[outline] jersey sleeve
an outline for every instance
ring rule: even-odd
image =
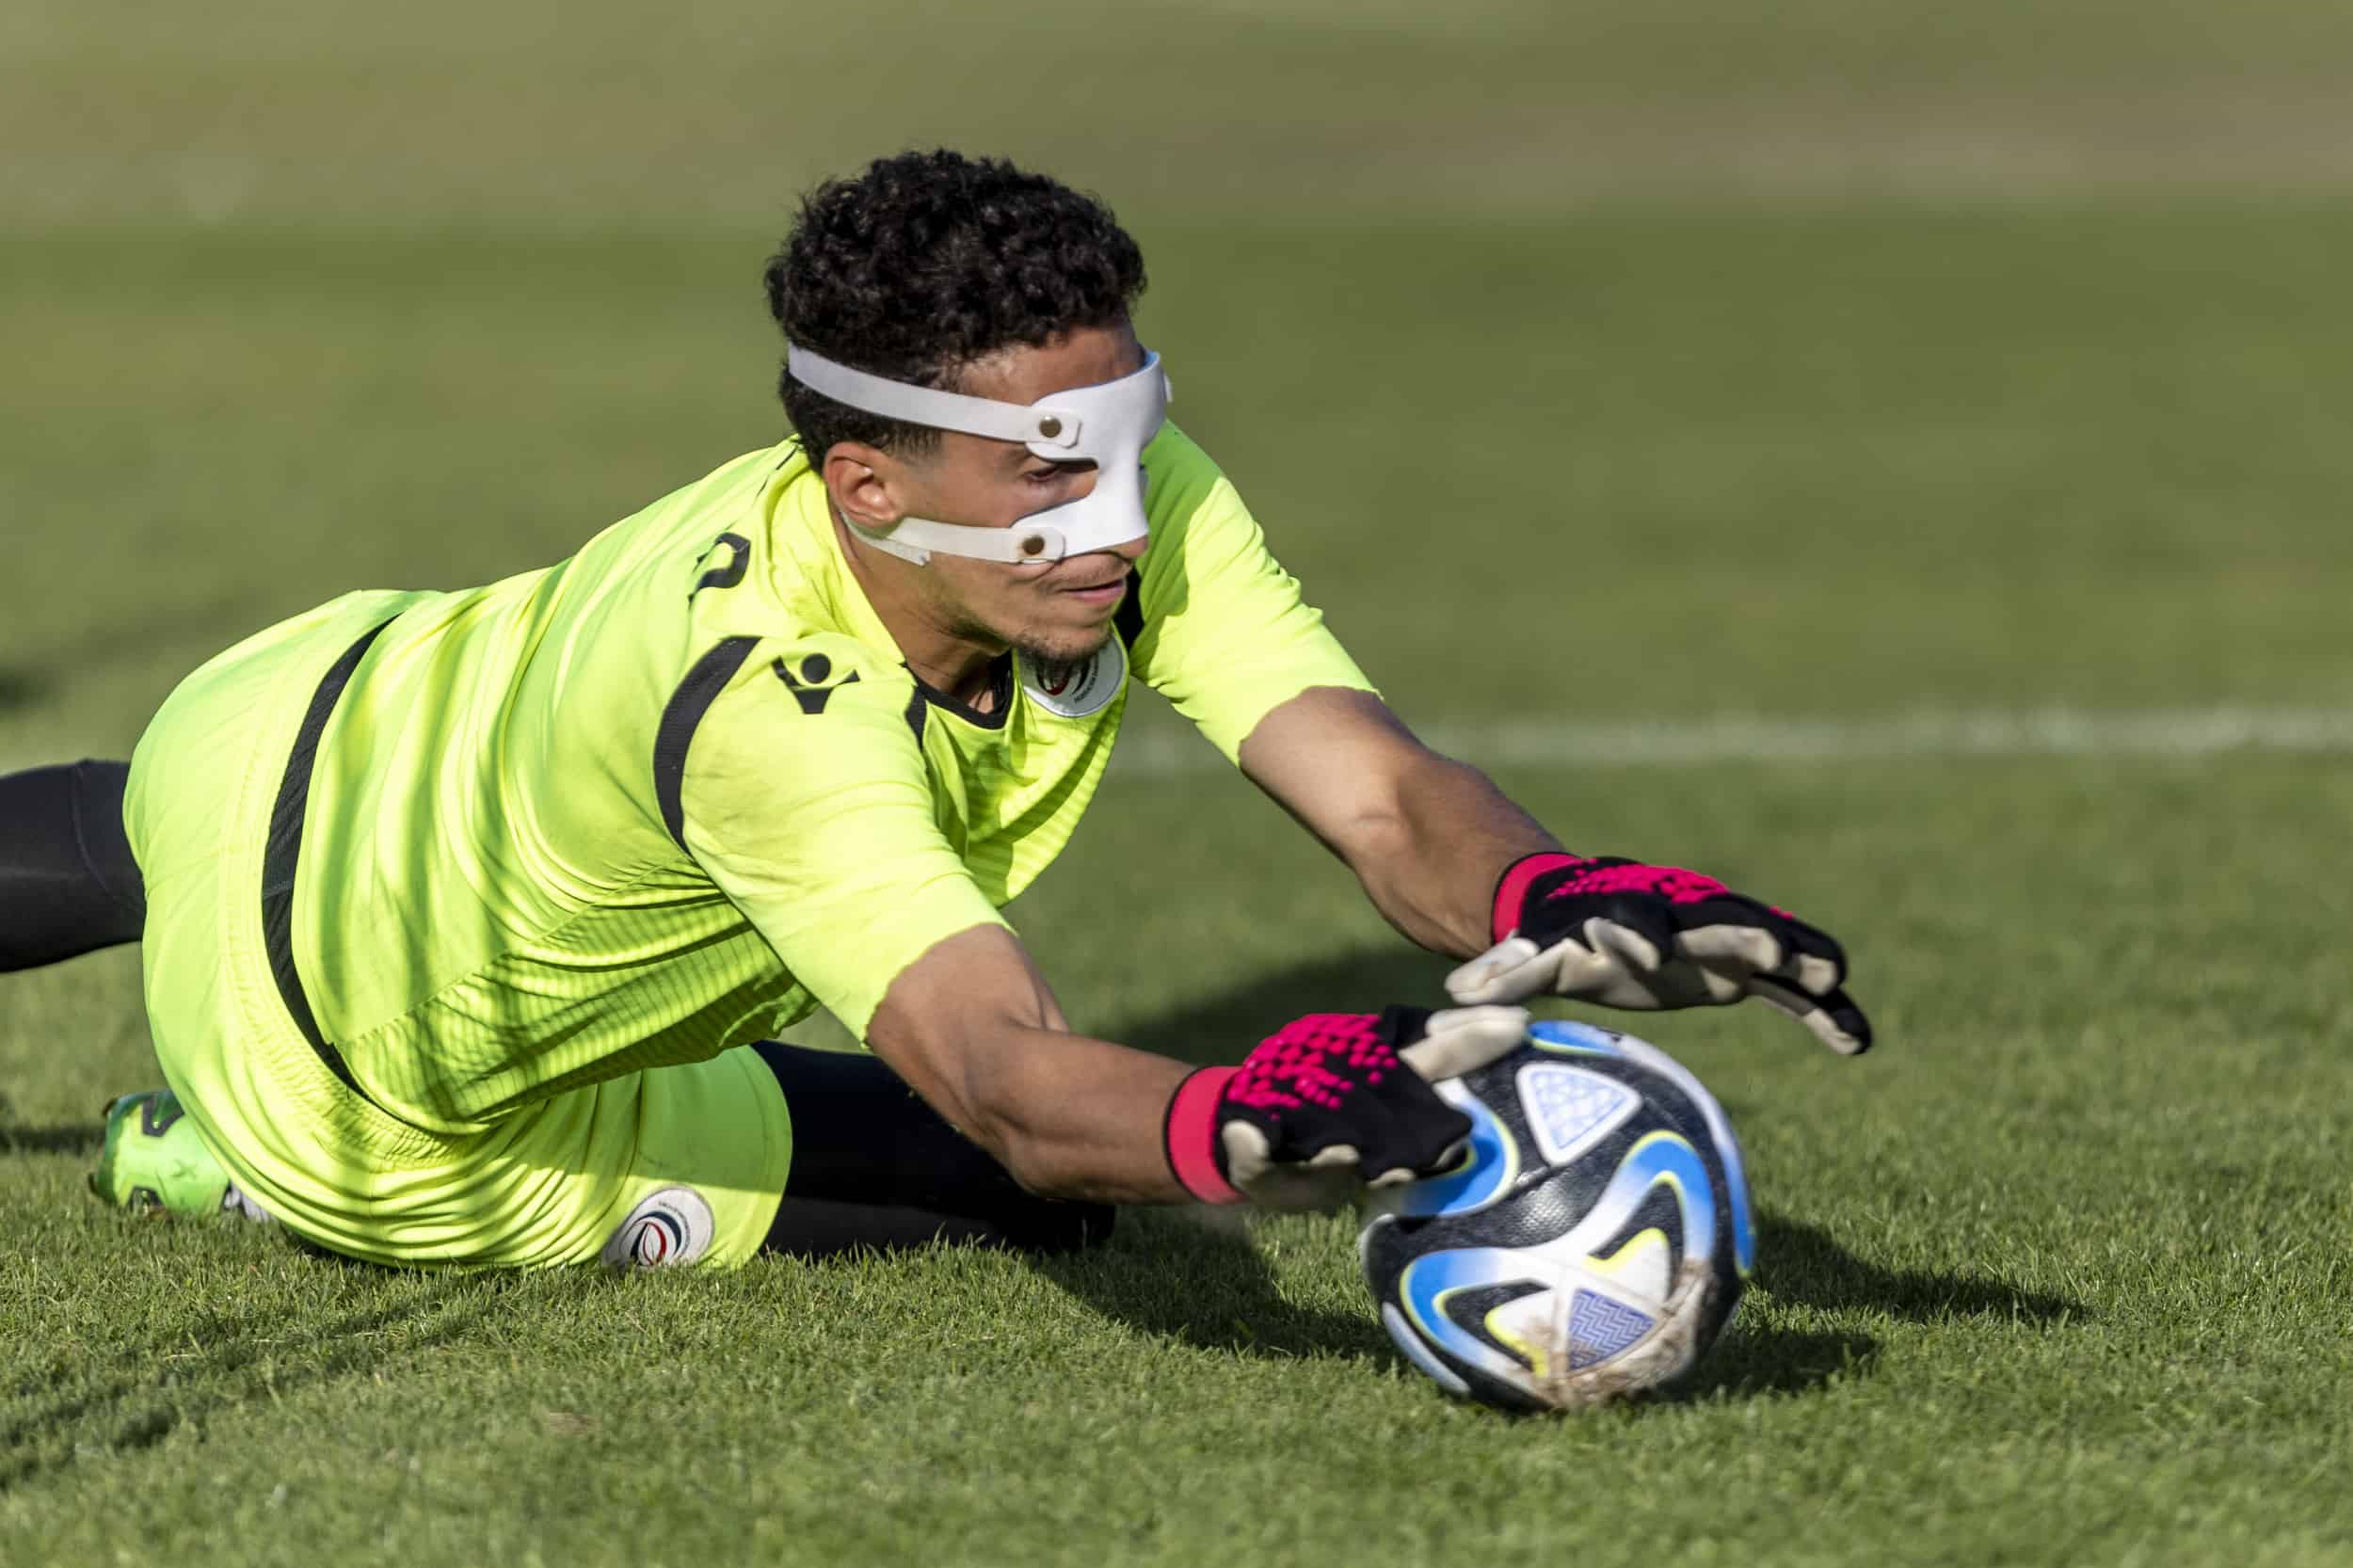
[[[688,742],[679,795],[685,849],[768,942],[792,977],[861,1039],[890,984],[932,946],[964,929],[1007,923],[973,880],[941,829],[922,753],[906,714],[915,691],[903,670],[886,665],[851,638],[824,634],[758,643],[713,698]]]
[[[1230,761],[1238,761],[1241,744],[1269,712],[1312,687],[1375,690],[1268,549],[1262,531],[1229,481],[1198,445],[1169,424],[1146,452],[1152,543],[1142,563],[1141,603],[1143,626],[1130,655],[1138,674],[1171,701]]]

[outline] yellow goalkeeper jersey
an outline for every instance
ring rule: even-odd
[[[1078,671],[1007,665],[995,709],[983,717],[915,680],[841,556],[821,484],[794,441],[745,456],[608,529],[563,564],[472,591],[404,595],[357,664],[319,734],[292,893],[292,964],[323,1034],[361,1093],[398,1119],[435,1132],[467,1132],[562,1089],[632,1070],[708,1058],[827,1007],[860,1035],[894,978],[942,937],[991,922],[1064,846],[1102,776],[1135,676],[1167,696],[1229,759],[1267,712],[1309,687],[1370,688],[1273,558],[1241,500],[1201,449],[1170,425],[1146,451],[1151,540],[1115,639]]]

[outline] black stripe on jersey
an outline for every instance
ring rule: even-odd
[[[1128,590],[1115,613],[1114,627],[1126,648],[1131,653],[1144,629],[1144,616],[1141,603],[1142,590],[1140,570],[1131,570]]]
[[[687,753],[699,722],[761,639],[749,635],[726,638],[708,650],[688,672],[666,705],[656,733],[652,762],[656,796],[666,830],[681,850],[685,850],[682,787]]]
[[[922,744],[929,706],[920,683],[911,694],[904,716],[913,733],[919,748]]]
[[[268,961],[284,1006],[303,1037],[337,1079],[362,1098],[367,1098],[339,1050],[325,1039],[298,975],[293,947],[292,923],[298,858],[307,813],[307,798],[320,742],[331,713],[372,644],[392,622],[388,619],[364,634],[341,656],[316,689],[303,720],[271,814],[265,848],[261,896],[263,927]]]

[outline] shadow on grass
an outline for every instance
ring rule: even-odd
[[[1394,949],[1362,950],[1305,962],[1230,988],[1212,992],[1160,1015],[1117,1020],[1109,1036],[1126,1044],[1200,1064],[1237,1061],[1255,1044],[1300,1014],[1310,1011],[1375,1012],[1395,1001],[1443,1006],[1443,978],[1454,964],[1408,947],[1401,940]]]
[[[39,1154],[82,1154],[94,1156],[101,1148],[104,1137],[104,1126],[94,1123],[82,1126],[24,1127],[0,1127],[0,1154],[19,1153]]]
[[[1273,1357],[1332,1356],[1388,1362],[1399,1359],[1367,1303],[1361,1315],[1302,1305],[1284,1299],[1265,1257],[1238,1220],[1195,1221],[1130,1212],[1124,1215],[1110,1245],[1088,1253],[1033,1260],[1038,1272],[1109,1319],[1186,1344]],[[1448,963],[1400,944],[1394,949],[1358,951],[1306,962],[1229,988],[1208,992],[1162,1014],[1107,1021],[1107,1033],[1124,1043],[1193,1063],[1227,1062],[1304,1010],[1375,1010],[1390,1002],[1439,996]]]
[[[1959,1318],[1997,1318],[2046,1325],[2089,1317],[2087,1307],[2073,1299],[2021,1288],[1988,1275],[1885,1268],[1856,1256],[1819,1227],[1791,1219],[1760,1216],[1757,1281],[1775,1299],[1829,1310],[1866,1309],[1914,1321],[1940,1321]]]
[[[55,688],[55,682],[30,670],[0,666],[0,713],[29,708],[45,698]]]
[[[1114,1243],[1097,1252],[1032,1260],[1032,1267],[1108,1319],[1188,1345],[1279,1359],[1311,1356],[1401,1366],[1406,1364],[1378,1322],[1369,1294],[1359,1313],[1304,1306],[1282,1298],[1267,1263],[1246,1233],[1164,1220],[1148,1226],[1127,1224]],[[1653,1400],[1680,1403],[1720,1397],[1743,1399],[1803,1394],[1839,1378],[1866,1374],[1878,1357],[1878,1341],[1869,1335],[1849,1331],[1793,1331],[1756,1324],[1736,1324],[1686,1379]]]
[[[1873,1312],[1920,1323],[1992,1318],[2052,1327],[2089,1316],[2083,1304],[2069,1298],[2017,1287],[1991,1276],[1883,1267],[1853,1254],[1820,1227],[1786,1218],[1760,1215],[1757,1288],[1775,1301],[1835,1312]],[[1757,1328],[1752,1320],[1735,1323],[1692,1375],[1663,1397],[1679,1402],[1722,1394],[1740,1396],[1799,1393],[1838,1377],[1867,1373],[1878,1357],[1878,1341],[1856,1330],[1808,1332]]]
[[[88,1349],[42,1372],[22,1374],[6,1392],[9,1404],[29,1400],[35,1407],[0,1424],[0,1497],[82,1458],[136,1452],[156,1446],[180,1430],[249,1404],[273,1402],[290,1391],[366,1374],[395,1355],[408,1361],[417,1350],[458,1338],[493,1309],[489,1301],[454,1308],[447,1298],[463,1285],[456,1279],[388,1275],[400,1299],[360,1307],[315,1323],[290,1323],[283,1313],[204,1314],[103,1354]]]
[[[1653,1399],[1663,1403],[1691,1402],[1718,1397],[1739,1399],[1799,1395],[1825,1386],[1834,1378],[1867,1375],[1878,1358],[1879,1343],[1872,1336],[1854,1332],[1804,1332],[1746,1326],[1737,1321],[1685,1378]]]
[[[1299,1304],[1283,1298],[1267,1260],[1244,1230],[1158,1217],[1144,1222],[1127,1214],[1109,1245],[1090,1252],[1032,1259],[1031,1267],[1107,1318],[1184,1344],[1281,1359],[1309,1356],[1390,1361],[1396,1356],[1368,1304],[1360,1315]]]

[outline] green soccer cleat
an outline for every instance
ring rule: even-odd
[[[97,1168],[88,1177],[91,1191],[103,1201],[140,1212],[216,1214],[241,1205],[225,1171],[204,1145],[175,1095],[167,1088],[120,1096],[106,1108],[104,1136]]]

